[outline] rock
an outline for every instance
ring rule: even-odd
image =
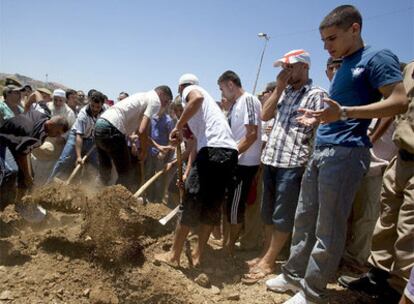
[[[84,290],[82,294],[84,297],[89,297],[90,291],[91,291],[90,288],[88,288]]]
[[[70,260],[70,257],[65,257],[64,260],[66,262],[70,262],[71,258]]]
[[[61,288],[57,290],[57,293],[61,295],[64,293],[64,289],[62,288]]]
[[[60,254],[59,253],[56,257],[56,258],[58,261],[62,261],[63,260],[63,256]]]
[[[240,299],[240,294],[237,292],[233,292],[229,294],[228,293],[227,298],[228,300],[237,301],[241,300]]]
[[[91,289],[89,296],[89,299],[91,304],[119,304],[119,301],[114,291],[108,288],[104,288],[103,286],[96,286]]]
[[[3,291],[0,295],[0,300],[13,300],[14,298],[10,290],[7,290]]]
[[[153,263],[155,266],[161,266],[161,262],[158,260],[154,260]]]
[[[207,288],[211,287],[210,286],[210,281],[207,275],[203,273],[201,273],[194,281],[199,285],[202,287]]]
[[[43,293],[44,297],[45,295],[46,297],[50,295],[50,292],[47,290],[46,289]]]
[[[210,291],[215,295],[216,295],[220,294],[220,289],[216,286],[212,285]]]
[[[0,266],[0,272],[6,272],[7,270],[5,266]]]

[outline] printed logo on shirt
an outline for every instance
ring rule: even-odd
[[[363,67],[357,67],[352,69],[351,69],[353,77],[354,78],[356,78],[360,76],[365,70],[365,68]]]

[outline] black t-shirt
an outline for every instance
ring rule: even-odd
[[[22,153],[25,154],[29,153],[35,148],[40,146],[44,141],[47,136],[44,126],[46,121],[49,119],[49,116],[37,111],[30,111],[27,113],[18,115],[5,121],[5,122],[0,128],[0,145],[6,145],[14,155]]]

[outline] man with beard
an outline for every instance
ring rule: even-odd
[[[245,276],[246,281],[256,282],[274,271],[275,261],[280,251],[292,232],[297,203],[301,186],[301,182],[305,167],[312,152],[314,133],[314,126],[301,126],[296,120],[298,109],[303,108],[321,109],[326,92],[322,89],[313,85],[312,81],[309,77],[309,71],[311,63],[309,53],[303,50],[292,50],[275,62],[274,66],[283,68],[276,80],[276,87],[262,107],[262,120],[267,121],[275,117],[275,121],[262,155],[264,188],[261,214],[265,227],[265,233],[268,237],[262,257],[250,262],[250,273]]]

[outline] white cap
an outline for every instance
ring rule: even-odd
[[[198,85],[199,84],[199,80],[198,79],[194,74],[186,73],[181,76],[179,80],[179,85],[186,84]]]
[[[55,97],[59,97],[66,98],[66,94],[64,90],[60,89],[56,89],[53,91],[53,95],[51,96]]]
[[[287,53],[281,58],[275,61],[273,64],[274,67],[279,67],[283,65],[284,64],[293,64],[298,62],[302,62],[308,64],[309,68],[311,63],[310,55],[309,53],[302,49],[298,50],[293,50]]]

